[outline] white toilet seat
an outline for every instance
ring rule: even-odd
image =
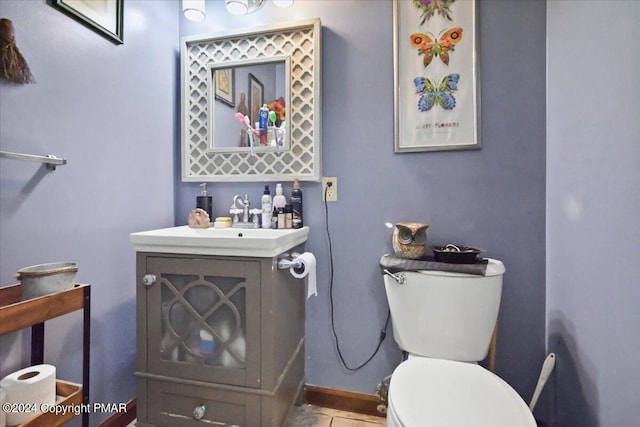
[[[518,394],[504,381],[494,374],[478,365],[468,363],[428,358],[412,358],[398,365],[392,376],[388,396],[388,426],[419,427],[429,426],[448,427],[470,426],[479,427],[536,427],[536,423],[528,407]]]

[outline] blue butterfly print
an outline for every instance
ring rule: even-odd
[[[416,93],[421,94],[418,103],[419,110],[423,112],[431,110],[435,104],[439,105],[446,110],[453,110],[456,105],[456,100],[452,92],[458,89],[459,74],[450,74],[445,77],[437,87],[429,78],[421,77],[417,77],[413,80],[416,87]]]

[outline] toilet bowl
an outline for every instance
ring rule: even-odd
[[[502,379],[477,364],[419,357],[414,357],[400,364],[393,373],[389,389],[387,413],[387,427],[423,427],[427,426],[450,427],[536,427],[536,422],[527,405],[515,391]]]
[[[392,374],[388,392],[387,423],[388,427],[535,427],[536,423],[528,407],[515,390],[497,376],[476,363],[486,357],[498,315],[505,267],[499,260],[487,259],[484,271],[471,274],[462,272],[425,269],[415,271],[415,264],[409,264],[404,271],[386,254],[379,262],[384,272],[384,281],[391,314],[394,337],[400,348],[409,354],[409,358],[398,366]],[[394,273],[387,269],[391,263],[396,268]]]

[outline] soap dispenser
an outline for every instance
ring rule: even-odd
[[[207,195],[206,183],[200,184],[201,190],[201,195],[196,197],[196,207],[204,210],[209,215],[210,221],[213,218],[212,213],[212,196]]]

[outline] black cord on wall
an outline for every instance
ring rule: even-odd
[[[379,339],[376,347],[373,353],[366,361],[355,367],[350,367],[346,362],[341,350],[339,341],[335,327],[334,314],[333,292],[334,274],[332,246],[329,224],[327,195],[328,188],[330,187],[330,182],[329,185],[324,188],[325,222],[329,251],[330,275],[330,286],[329,290],[330,298],[330,308],[331,326],[336,348],[341,362],[345,369],[352,371],[356,371],[367,365],[376,355],[386,337],[386,333],[390,317],[390,309],[388,312],[384,326],[380,333]]]

